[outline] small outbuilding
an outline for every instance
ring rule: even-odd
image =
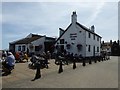
[[[55,38],[44,36],[39,35],[35,34],[31,34],[31,32],[28,36],[19,40],[14,41],[9,43],[9,50],[13,52],[19,52],[23,51],[21,52],[33,53],[34,52],[36,54],[40,54],[44,52],[50,51],[51,53],[55,50],[52,49],[52,47],[55,42]]]

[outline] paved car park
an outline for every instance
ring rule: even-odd
[[[71,64],[63,66],[63,72],[59,74],[58,73],[59,66],[54,64],[54,59],[52,59],[50,60],[49,69],[44,68],[44,69],[41,70],[42,76],[41,78],[34,81],[30,81],[34,78],[35,74],[35,70],[29,69],[28,66],[28,62],[22,63],[16,63],[15,69],[13,71],[10,75],[1,77],[0,78],[2,78],[2,88],[118,88],[118,57],[112,56],[110,60],[98,62],[96,63],[92,62],[92,64],[87,64],[84,68],[81,63],[77,63],[77,67],[74,71]]]

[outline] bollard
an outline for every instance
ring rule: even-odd
[[[36,74],[34,79],[30,80],[32,81],[36,81],[34,80],[41,78],[41,72],[40,67],[41,69],[40,65],[37,64],[36,66],[37,66],[36,70]]]
[[[90,57],[89,60],[89,64],[92,64],[91,59]]]
[[[94,57],[94,62],[97,63],[96,57]]]
[[[76,61],[73,61],[73,69],[77,68],[76,67]]]
[[[99,62],[101,62],[100,55],[98,58]]]
[[[61,59],[60,62],[59,69],[58,73],[59,73],[63,72],[62,63]]]
[[[85,59],[83,59],[83,66],[86,66]]]
[[[103,61],[103,56],[101,56],[101,61]]]
[[[102,62],[103,61],[103,57],[101,57]]]

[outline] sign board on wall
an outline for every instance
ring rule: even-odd
[[[77,33],[74,33],[70,34],[70,36],[71,40],[75,40],[77,37]]]

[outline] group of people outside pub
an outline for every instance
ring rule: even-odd
[[[2,54],[2,58],[0,58],[1,60],[0,59],[2,66],[2,72],[5,72],[1,74],[3,75],[1,76],[5,76],[11,74],[12,69],[14,69],[15,63],[16,61],[14,55],[10,52],[6,52],[6,54],[3,50]]]
[[[41,76],[40,69],[43,68],[47,68],[48,70],[48,58],[49,60],[51,56],[49,51],[46,52],[48,53],[43,52],[42,54],[37,54],[37,55],[34,53],[32,53],[30,57],[27,56],[29,55],[25,52],[16,52],[13,54],[12,52],[8,51],[2,51],[2,56],[0,62],[1,60],[2,66],[2,72],[5,72],[1,75],[4,76],[6,76],[10,74],[11,74],[12,71],[15,67],[15,63],[21,62],[19,63],[24,62],[25,59],[28,63],[29,58],[30,60],[31,64],[27,65],[30,66],[32,67],[33,70],[33,68],[36,69],[36,74],[34,80],[40,78]]]
[[[61,52],[58,50],[55,56],[55,64],[59,65],[57,64],[61,65],[59,67],[59,69],[58,73],[64,72],[63,71],[62,65],[66,64],[67,65],[70,63],[74,64],[73,65],[73,69],[77,68],[76,67],[76,63],[82,63],[83,66],[86,66],[86,63],[92,64],[92,61],[96,63],[97,63],[97,61],[101,62],[99,61],[109,60],[110,58],[109,54],[106,52],[101,52],[100,56],[94,56],[84,57],[80,54],[81,55],[71,53],[66,51],[65,49],[63,52]]]
[[[24,62],[22,61],[26,59],[28,63],[28,58],[29,60],[27,53],[25,52],[19,52],[13,53],[9,51],[2,51],[1,53],[3,54],[1,56],[3,57],[0,57],[1,61],[0,59],[2,66],[2,73],[3,71],[2,75],[5,76],[11,74],[11,72],[15,67],[15,63],[18,62]]]
[[[30,60],[30,64],[29,62],[28,67],[31,69],[36,69],[35,77],[30,81],[35,81],[37,79],[41,78],[41,69],[46,68],[48,69],[49,68],[48,64],[49,64],[48,60],[52,57],[54,57],[50,55],[54,55],[52,54],[48,51],[46,53],[44,52],[41,54],[37,54],[33,53],[32,52],[31,57],[28,58],[28,56],[26,52],[16,52],[13,56],[12,52],[2,52],[2,67],[4,74],[3,72],[3,76],[6,75],[12,74],[11,73],[11,72],[15,67],[15,63],[18,62],[23,62],[25,59],[28,63],[28,60]],[[95,63],[98,61],[108,60],[109,58],[105,52],[103,53],[98,57],[84,57],[80,54],[81,55],[71,53],[66,51],[65,49],[64,52],[58,51],[56,51],[58,52],[54,54],[55,63],[57,65],[59,65],[58,73],[64,72],[63,71],[62,65],[74,64],[73,65],[73,69],[77,68],[76,67],[76,63],[78,63],[76,62],[83,63],[83,66],[85,66],[87,62],[90,64],[92,64],[92,61],[95,61]]]

